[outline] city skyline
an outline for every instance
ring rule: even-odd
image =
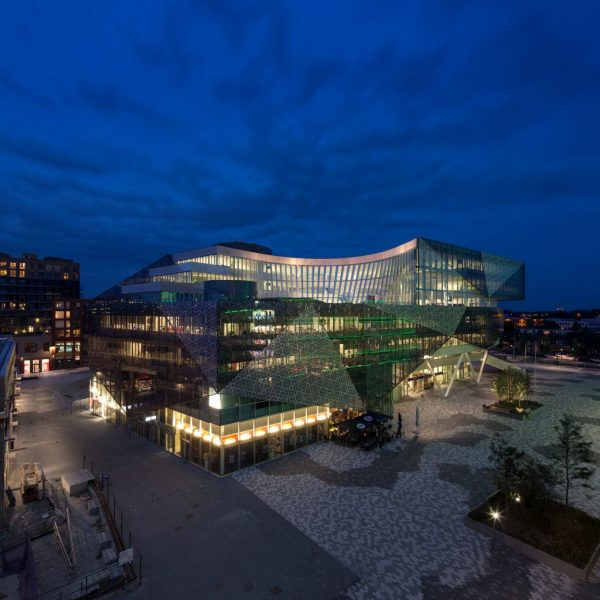
[[[0,108],[7,117],[0,128],[1,194],[10,210],[0,233],[0,251],[69,257],[81,263],[83,295],[92,297],[165,252],[181,252],[232,239],[268,245],[279,255],[318,258],[362,255],[381,251],[417,237],[440,239],[524,261],[527,265],[527,300],[504,305],[512,309],[584,308],[598,305],[600,284],[588,276],[595,270],[598,205],[598,127],[595,114],[600,88],[594,76],[600,60],[592,26],[599,9],[594,4],[538,3],[517,6],[411,2],[400,7],[357,2],[325,7],[302,3],[271,6],[244,4],[171,5],[158,2],[114,7],[107,21],[106,6],[4,6],[0,46],[6,59],[0,70]]]

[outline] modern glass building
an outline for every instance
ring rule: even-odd
[[[392,415],[394,402],[432,385],[446,395],[456,378],[471,376],[479,380],[488,349],[496,341],[502,322],[497,301],[524,298],[524,263],[431,240],[417,239],[384,252],[358,257],[331,259],[312,259],[275,256],[266,247],[236,242],[163,257],[107,291],[87,306],[87,353],[91,372],[90,405],[93,411],[108,419],[132,428],[173,452],[219,475],[285,454],[326,437],[331,412],[375,410]]]

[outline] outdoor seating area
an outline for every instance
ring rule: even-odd
[[[371,450],[382,446],[393,439],[392,422],[392,418],[384,414],[373,411],[369,411],[359,416],[345,420],[335,424],[330,427],[330,435],[332,440],[336,440],[360,447],[365,450]]]

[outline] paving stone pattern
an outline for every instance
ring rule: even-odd
[[[591,583],[582,585],[551,568],[528,559],[464,525],[464,516],[493,491],[488,468],[489,441],[496,431],[505,435],[508,441],[542,457],[555,440],[554,426],[565,411],[575,415],[594,444],[594,452],[600,452],[600,404],[588,393],[600,384],[600,375],[548,368],[538,370],[556,392],[537,396],[543,405],[530,419],[521,421],[482,412],[482,404],[493,401],[489,376],[479,387],[469,382],[458,382],[450,399],[431,394],[424,399],[408,400],[395,407],[402,412],[406,439],[395,440],[382,449],[370,452],[326,442],[259,467],[248,469],[235,474],[236,479],[359,576],[359,580],[336,600],[396,600],[402,598],[442,599],[505,599],[556,600],[600,597],[600,566],[596,567]],[[597,470],[592,480],[593,490],[574,489],[573,503],[600,518],[600,474]],[[418,401],[420,412],[420,427],[415,426],[415,408]],[[556,379],[568,385],[555,384]]]

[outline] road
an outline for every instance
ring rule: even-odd
[[[34,380],[23,381],[21,397],[17,400],[19,426],[12,460],[13,468],[21,462],[42,462],[48,477],[58,477],[64,473],[81,468],[83,455],[94,464],[94,469],[111,473],[111,489],[122,507],[142,558],[143,584],[133,595],[143,599],[186,597],[212,599],[265,598],[330,600],[344,597],[344,591],[358,579],[351,571],[232,478],[219,479],[165,452],[155,445],[134,435],[129,438],[122,430],[77,407],[78,401],[87,398],[87,370],[74,372],[54,372]]]

